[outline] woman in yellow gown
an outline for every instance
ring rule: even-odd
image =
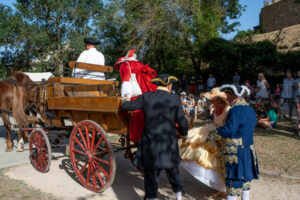
[[[181,165],[192,175],[197,179],[208,186],[213,188],[221,192],[225,192],[225,180],[223,176],[223,165],[221,153],[222,141],[208,141],[207,139],[209,132],[217,127],[223,126],[225,123],[227,115],[230,109],[230,107],[226,99],[226,95],[224,92],[220,92],[218,88],[214,88],[209,92],[204,94],[205,97],[211,101],[214,112],[214,117],[213,122],[206,124],[201,127],[191,129],[188,134],[187,138],[183,139],[182,143],[180,146],[180,155],[182,160]]]

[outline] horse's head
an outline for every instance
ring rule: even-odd
[[[16,82],[25,87],[25,88],[30,86],[34,84],[34,83],[30,78],[30,77],[21,71],[20,70],[18,71],[12,71],[12,73],[11,78],[15,80]]]

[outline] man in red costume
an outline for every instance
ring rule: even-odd
[[[157,86],[149,82],[157,75],[156,71],[148,66],[148,64],[145,65],[137,60],[134,48],[128,52],[126,56],[119,59],[114,66],[115,70],[119,70],[122,84],[121,87],[121,97],[128,97],[132,99],[130,100],[135,100],[138,96],[146,92],[156,91]],[[139,143],[143,131],[144,125],[144,114],[142,110],[136,110],[138,111],[133,111],[133,115],[130,122],[130,140],[136,143]]]

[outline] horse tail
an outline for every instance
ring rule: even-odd
[[[24,106],[23,104],[26,93],[22,90],[24,88],[20,87],[14,87],[13,91],[14,93],[12,108],[12,110],[13,116],[15,120],[17,125],[19,126],[23,126],[23,127],[27,125],[28,124],[27,119],[27,117],[24,110]]]

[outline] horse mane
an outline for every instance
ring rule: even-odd
[[[13,90],[14,95],[13,99],[12,110],[13,116],[15,120],[17,125],[22,126],[26,126],[31,121],[35,121],[37,117],[33,117],[25,114],[26,103],[28,99],[26,90],[29,84],[30,85],[35,85],[35,84],[29,77],[29,76],[24,73],[20,71],[17,71],[12,74],[11,79],[15,81],[17,83]]]
[[[18,83],[25,87],[28,87],[26,86],[31,85],[35,84],[30,78],[28,75],[23,72],[19,71],[16,71],[12,73],[11,78],[14,80]]]

